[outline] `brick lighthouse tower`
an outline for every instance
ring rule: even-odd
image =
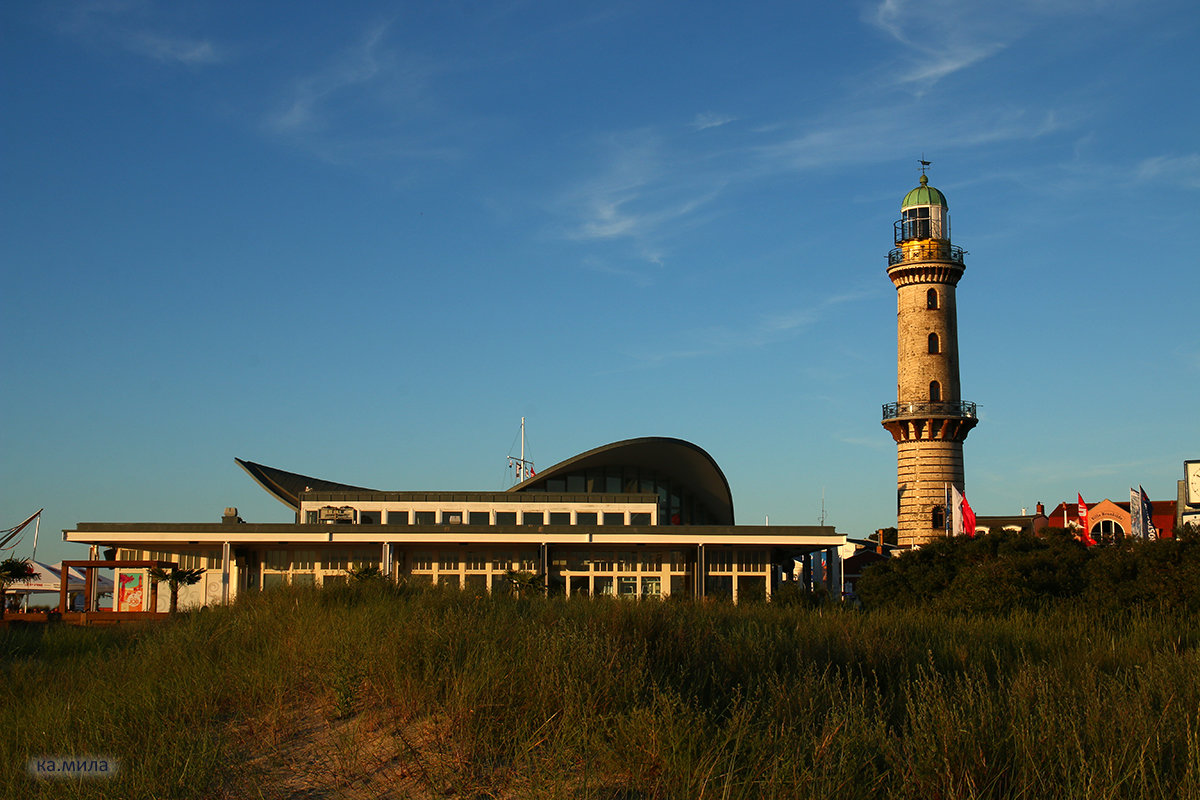
[[[888,275],[897,289],[897,402],[884,405],[882,425],[891,433],[897,445],[898,545],[913,547],[948,534],[950,515],[948,504],[951,485],[964,491],[963,442],[978,422],[975,405],[961,400],[955,290],[964,270],[963,249],[951,244],[949,209],[945,196],[929,184],[925,172],[928,162],[922,161],[921,183],[902,199],[901,218],[894,224],[894,247],[888,255]]]

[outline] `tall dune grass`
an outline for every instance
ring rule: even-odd
[[[283,797],[294,773],[302,773],[310,797],[715,798],[1200,798],[1200,628],[1191,618],[1134,614],[1099,618],[1081,611],[965,617],[901,610],[866,613],[832,609],[472,596],[466,593],[352,586],[340,590],[276,591],[151,627],[14,629],[1,632],[0,797]],[[29,779],[24,766],[32,756],[116,756],[122,767],[114,777],[63,783]],[[296,760],[306,721],[324,731],[317,757]]]

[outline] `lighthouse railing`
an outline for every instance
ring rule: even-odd
[[[962,265],[966,251],[945,241],[933,240],[922,240],[924,241],[911,242],[891,250],[888,255],[888,263],[890,267],[905,261],[946,261]]]
[[[897,402],[884,404],[882,408],[884,420],[902,417],[916,416],[955,417],[973,419],[977,419],[977,405],[972,402]]]

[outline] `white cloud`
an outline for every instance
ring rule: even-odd
[[[719,325],[682,332],[680,337],[689,344],[676,348],[667,347],[656,352],[639,352],[631,355],[642,365],[657,365],[667,361],[712,356],[756,348],[790,339],[821,322],[832,307],[877,296],[881,289],[856,290],[828,296],[808,305],[759,315],[743,326]]]
[[[385,22],[369,26],[356,43],[289,82],[271,111],[262,117],[262,126],[268,133],[283,137],[321,160],[342,165],[376,165],[382,162],[433,163],[460,159],[465,144],[474,134],[479,121],[447,113],[430,87],[434,79],[452,69],[450,64],[398,46],[389,37],[393,23]]]
[[[1200,154],[1193,153],[1181,156],[1160,156],[1144,159],[1136,168],[1136,177],[1143,181],[1162,181],[1181,185],[1188,188],[1200,188]]]
[[[361,42],[325,68],[295,81],[289,97],[281,109],[268,116],[268,125],[280,132],[293,131],[320,124],[322,107],[341,93],[369,82],[381,73],[381,47],[388,25],[376,25],[369,30]]]
[[[223,59],[223,55],[213,43],[207,39],[191,40],[147,32],[129,32],[124,35],[126,46],[132,51],[162,62],[176,62],[191,66],[195,66],[220,63]]]
[[[97,46],[120,48],[136,55],[160,62],[194,66],[214,65],[227,60],[227,51],[206,37],[191,37],[163,31],[170,23],[151,18],[158,9],[149,4],[130,2],[97,2],[78,6],[71,13],[62,15],[55,23],[60,31]]]
[[[734,116],[718,114],[711,112],[705,112],[696,115],[696,116],[689,125],[693,130],[699,131],[711,128],[720,127],[738,120]]]
[[[1125,0],[1011,0],[1003,4],[962,2],[958,0],[882,0],[867,17],[867,21],[901,44],[909,52],[908,65],[899,74],[898,81],[926,88],[943,78],[991,58],[1037,28],[1062,23],[1063,19],[1093,17],[1100,11],[1110,11],[1133,4]]]

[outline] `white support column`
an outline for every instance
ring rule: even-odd
[[[222,548],[222,605],[228,605],[230,598],[231,552],[231,547],[229,541],[224,541]]]

